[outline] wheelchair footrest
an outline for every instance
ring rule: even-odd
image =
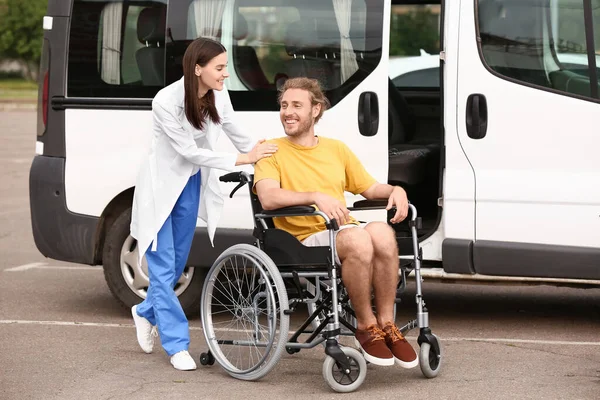
[[[293,299],[290,301],[289,308],[283,311],[284,313],[284,315],[292,315],[295,311],[299,303],[300,304],[304,302],[300,299]]]

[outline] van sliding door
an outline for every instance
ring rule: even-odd
[[[483,274],[600,279],[600,158],[597,153],[600,145],[597,123],[599,113],[598,78],[600,39],[600,0],[526,0],[461,0],[458,80],[457,117],[460,142],[475,172],[476,182],[476,239],[473,250],[475,271]]]

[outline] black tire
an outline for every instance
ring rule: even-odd
[[[200,357],[200,361],[201,365],[206,366],[210,366],[214,365],[215,360],[211,353],[209,352],[205,353],[201,353]]]
[[[139,304],[144,298],[132,290],[127,284],[121,270],[121,251],[130,234],[131,212],[131,207],[121,213],[110,228],[104,242],[103,257],[104,276],[110,290],[113,295],[125,308],[129,309],[134,305]],[[188,317],[194,316],[198,316],[204,280],[207,270],[206,268],[198,267],[193,269],[193,273],[190,284],[179,296],[179,300],[184,311]]]

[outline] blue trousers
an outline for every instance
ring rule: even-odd
[[[163,348],[169,356],[183,350],[187,350],[190,342],[188,322],[180,303],[175,293],[174,288],[184,269],[188,258],[195,230],[200,196],[201,177],[199,172],[190,178],[177,201],[171,213],[158,233],[157,238],[157,251],[151,251],[151,246],[145,254],[148,266],[150,284],[147,293],[147,297],[137,308],[137,314],[145,318],[153,325],[157,326]]]

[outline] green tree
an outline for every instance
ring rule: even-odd
[[[390,40],[390,56],[416,56],[420,55],[420,48],[431,54],[439,53],[439,37],[438,16],[426,8],[419,7],[402,14],[394,14],[391,19]]]
[[[35,79],[39,64],[41,54],[43,35],[43,29],[42,25],[44,16],[47,8],[47,0],[0,0],[0,58],[11,59],[21,61],[26,66],[28,78]]]

